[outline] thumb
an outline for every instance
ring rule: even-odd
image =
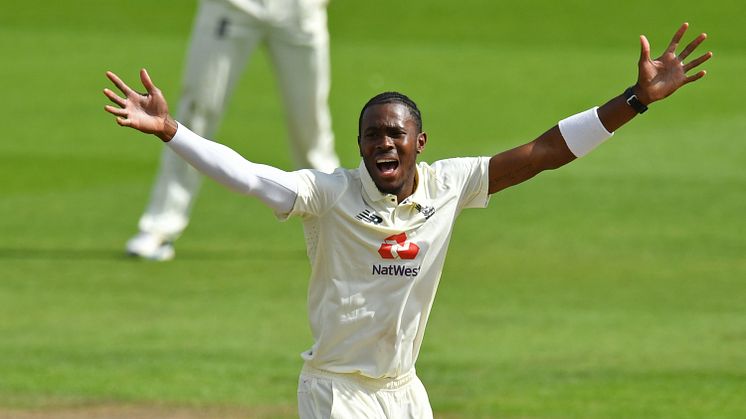
[[[640,35],[640,43],[641,45],[640,62],[650,61],[650,45],[648,39],[644,36],[646,35]]]
[[[140,78],[143,85],[146,89],[148,93],[148,94],[152,95],[157,88],[156,87],[152,81],[146,69],[142,68],[140,71]]]

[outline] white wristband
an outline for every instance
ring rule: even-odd
[[[595,107],[586,111],[571,116],[560,121],[558,125],[561,133],[570,151],[577,157],[581,157],[587,154],[607,139],[611,137],[613,133],[608,132],[598,117],[597,111],[598,107]]]

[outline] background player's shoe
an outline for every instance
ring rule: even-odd
[[[126,251],[128,255],[150,260],[159,261],[165,261],[173,259],[175,255],[174,247],[172,242],[161,235],[144,232],[140,232],[129,240],[126,245]]]

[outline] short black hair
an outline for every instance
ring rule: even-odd
[[[363,113],[370,107],[376,105],[392,103],[398,103],[406,106],[410,114],[414,119],[417,126],[418,132],[422,132],[422,120],[421,113],[415,102],[407,96],[401,93],[394,91],[387,92],[384,92],[377,95],[370,99],[363,107],[360,113],[358,128],[358,135],[359,137],[362,124]]]

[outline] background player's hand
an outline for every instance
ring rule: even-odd
[[[124,99],[108,88],[104,89],[104,93],[112,102],[119,106],[106,105],[104,110],[116,116],[116,120],[119,125],[133,128],[145,133],[154,134],[164,141],[168,141],[174,136],[177,126],[169,114],[167,102],[161,92],[153,83],[146,70],[142,69],[140,73],[140,80],[148,93],[143,94],[135,91],[126,84],[113,72],[107,71],[106,75],[123,94]]]
[[[684,64],[685,59],[708,37],[705,33],[701,33],[692,41],[676,56],[676,50],[682,37],[688,28],[688,23],[684,23],[677,31],[663,54],[655,60],[650,59],[650,44],[644,35],[640,35],[641,47],[641,54],[638,66],[638,79],[635,93],[643,103],[648,104],[666,98],[684,85],[702,78],[706,73],[703,69],[692,76],[686,76],[688,72],[711,58],[712,53],[708,52]]]

